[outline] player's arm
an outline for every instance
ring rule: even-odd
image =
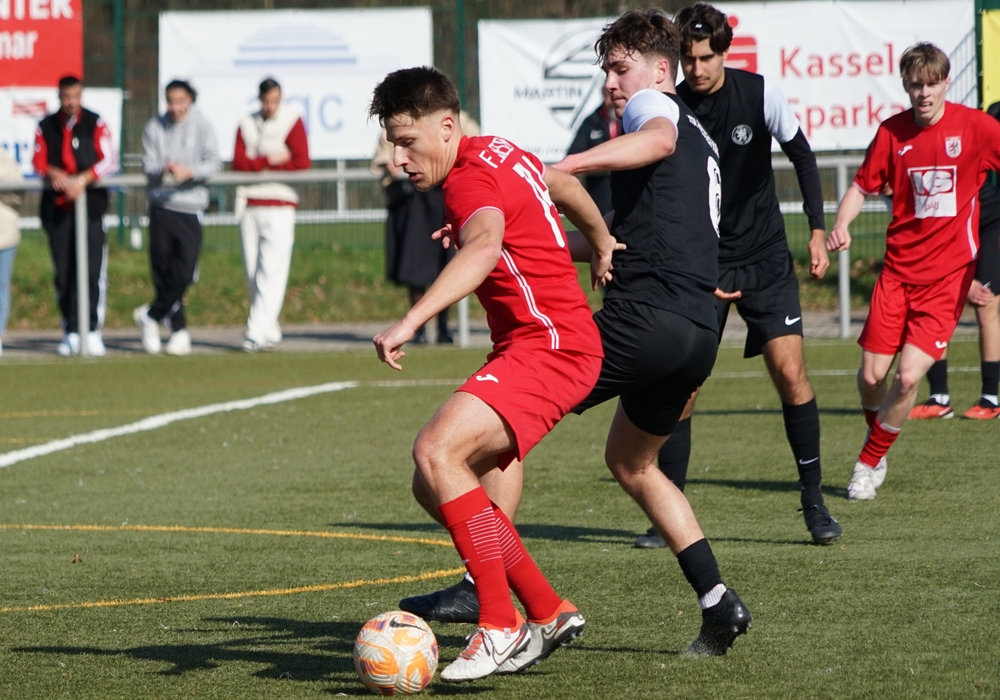
[[[553,168],[545,168],[544,180],[553,201],[565,215],[578,229],[579,237],[567,232],[571,255],[575,262],[590,262],[592,288],[596,290],[598,283],[605,284],[611,279],[612,255],[615,250],[625,248],[612,237],[598,208],[584,188],[576,178]]]
[[[458,234],[461,247],[420,300],[406,314],[400,321],[374,337],[373,341],[380,360],[397,370],[403,369],[397,361],[406,355],[400,349],[404,343],[410,340],[419,328],[446,308],[475,291],[497,265],[501,255],[505,222],[503,214],[497,208],[482,209],[471,216]]]
[[[646,166],[658,162],[671,155],[676,148],[677,128],[671,120],[665,117],[654,117],[643,124],[637,131],[619,136],[581,153],[571,154],[551,167],[572,175],[594,172],[629,170]]]
[[[808,246],[811,260],[809,273],[816,279],[822,278],[829,266],[829,259],[825,246],[826,228],[824,218],[822,188],[815,155],[801,129],[799,122],[785,96],[775,84],[764,78],[764,116],[769,132],[778,142],[782,150],[793,164],[803,199],[803,210],[807,216],[811,232],[811,236]]]
[[[838,209],[836,221],[833,229],[826,241],[826,250],[838,252],[849,249],[851,241],[849,226],[857,217],[860,213],[866,196],[856,184],[852,184],[841,201]]]

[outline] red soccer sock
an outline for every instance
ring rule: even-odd
[[[885,426],[885,424],[876,422],[871,428],[860,455],[858,461],[874,469],[899,435],[900,429],[895,429]]]
[[[493,509],[507,580],[511,588],[524,606],[528,619],[534,622],[550,620],[563,601],[555,592],[526,550],[513,525],[500,508],[493,504]]]
[[[877,417],[878,409],[875,410],[871,410],[863,407],[863,410],[866,423],[870,429],[877,423]]]
[[[484,489],[479,487],[439,506],[439,511],[458,552],[475,584],[480,604],[479,624],[485,626],[500,629],[517,627],[517,615],[510,596],[492,505]]]

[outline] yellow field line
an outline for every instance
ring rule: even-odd
[[[168,532],[226,534],[239,534],[310,537],[337,539],[346,539],[385,542],[421,544],[450,547],[454,546],[450,540],[431,538],[423,538],[316,531],[253,529],[239,528],[138,525],[106,526],[100,525],[49,525],[27,524],[0,524],[0,530],[37,530],[119,532],[131,531],[142,532]]]
[[[465,572],[465,567],[457,568],[391,578],[364,580],[290,588],[214,594],[198,594],[152,598],[141,598],[122,600],[110,600],[63,604],[1,607],[0,613],[56,611],[54,610],[102,608],[181,602],[189,602],[209,600],[222,600],[251,597],[264,597],[349,589],[367,586],[417,582],[457,575]]]

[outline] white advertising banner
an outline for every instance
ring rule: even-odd
[[[0,146],[6,150],[19,165],[22,173],[27,177],[34,175],[32,162],[36,130],[39,120],[59,109],[58,91],[53,87],[41,88],[0,88]],[[84,88],[82,95],[82,105],[101,116],[110,129],[116,148],[121,139],[122,107],[122,91],[114,88]]]
[[[736,27],[727,66],[758,72],[779,86],[789,100],[815,150],[865,149],[881,121],[909,106],[898,75],[898,61],[905,48],[919,41],[932,41],[951,56],[953,84],[947,98],[976,106],[974,0],[846,1],[739,3],[717,3]],[[582,120],[599,105],[603,75],[595,62],[593,46],[608,18],[584,20],[484,21],[479,22],[480,105],[484,133],[503,135],[548,162],[562,158]]]
[[[239,120],[259,107],[256,88],[265,77],[272,77],[281,84],[285,102],[300,111],[307,130],[311,155],[313,159],[369,158],[381,132],[376,120],[368,121],[367,110],[375,86],[390,72],[402,68],[433,64],[431,9],[422,7],[399,9],[170,12],[160,14],[159,47],[159,78],[161,111],[165,110],[163,87],[173,79],[188,80],[198,92],[197,108],[207,117],[215,129],[222,159],[231,161]]]

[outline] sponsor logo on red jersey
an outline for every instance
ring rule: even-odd
[[[914,195],[914,206],[916,218],[942,217],[953,217],[957,215],[956,179],[957,175],[957,166],[945,166],[941,167],[919,167],[907,169]]]

